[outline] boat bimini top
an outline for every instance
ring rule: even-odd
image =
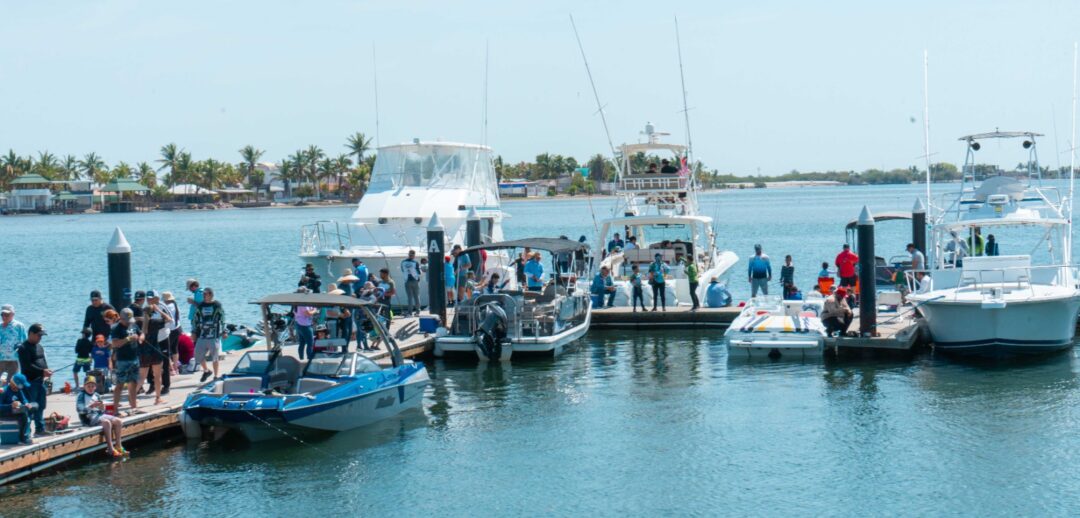
[[[483,250],[495,250],[504,249],[527,248],[546,251],[552,254],[567,254],[577,252],[587,252],[590,248],[588,244],[568,239],[557,238],[537,237],[482,244],[466,248],[463,252],[469,252]]]

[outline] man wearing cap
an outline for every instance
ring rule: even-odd
[[[196,310],[196,318],[193,330],[193,336],[195,340],[195,357],[204,371],[199,382],[204,382],[210,377],[211,373],[207,366],[206,357],[209,353],[212,357],[213,373],[214,378],[218,378],[219,364],[219,359],[221,352],[221,338],[224,333],[224,325],[225,313],[220,302],[214,300],[214,291],[210,288],[205,288],[203,295],[203,302],[199,304]]]
[[[5,304],[0,309],[0,372],[6,372],[13,375],[17,370],[17,359],[15,353],[16,347],[28,338],[25,325],[15,319],[15,311],[13,305]]]
[[[116,411],[120,409],[120,398],[124,387],[127,386],[130,408],[134,410],[137,406],[136,396],[139,375],[138,346],[142,338],[141,330],[130,308],[125,308],[120,313],[109,335],[114,352],[113,357],[113,374],[115,383],[113,389],[113,401]]]
[[[369,271],[360,258],[353,258],[352,260],[353,274],[357,277],[356,284],[354,288],[354,294],[359,290],[356,287],[362,287],[369,279]]]
[[[128,307],[133,311],[134,318],[141,321],[144,315],[144,309],[146,302],[146,293],[141,290],[134,292],[133,302]]]
[[[192,278],[187,280],[186,287],[193,295],[187,299],[189,306],[188,320],[191,324],[192,333],[194,334],[195,330],[195,325],[196,307],[203,302],[204,290],[200,287],[199,280]]]
[[[320,277],[315,271],[313,263],[307,263],[304,269],[301,277],[298,283],[298,285],[306,288],[313,293],[320,293],[321,282]]]
[[[840,278],[839,286],[843,287],[855,288],[857,279],[857,272],[856,267],[860,261],[858,255],[851,251],[850,246],[845,243],[842,247],[842,251],[837,255],[834,262],[838,269],[838,275]]]
[[[34,422],[35,434],[39,436],[47,434],[43,417],[46,406],[46,398],[45,379],[51,377],[52,372],[48,367],[44,348],[41,343],[41,338],[47,334],[42,324],[36,323],[31,325],[27,331],[27,338],[18,348],[16,352],[18,357],[21,372],[28,382],[27,395],[31,403],[36,403],[37,408],[30,416]]]
[[[83,328],[90,327],[95,335],[99,334],[109,336],[110,327],[103,317],[103,313],[108,310],[113,310],[112,306],[104,302],[100,291],[95,290],[90,293],[91,304],[86,309],[83,325]]]
[[[823,310],[821,314],[822,322],[826,329],[827,334],[831,336],[834,332],[838,332],[841,336],[845,334],[853,319],[853,313],[846,300],[847,292],[845,288],[841,287],[830,297],[826,298],[823,306]]]
[[[410,312],[418,316],[420,309],[420,295],[419,285],[421,277],[421,265],[416,259],[416,251],[410,249],[408,253],[408,258],[404,260],[400,263],[400,267],[405,279],[405,289],[407,297],[407,307],[405,313],[406,317]]]
[[[35,404],[31,402],[26,392],[28,382],[25,376],[20,373],[12,376],[5,390],[0,393],[0,417],[13,418],[17,420],[19,429],[19,443],[24,444],[31,444],[29,421],[34,411]]]
[[[762,245],[754,244],[755,254],[750,260],[748,267],[748,275],[751,286],[752,297],[756,297],[759,291],[764,295],[768,295],[768,285],[771,280],[771,263],[769,257],[763,253]]]

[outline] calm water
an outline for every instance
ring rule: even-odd
[[[868,510],[898,514],[1070,514],[1080,506],[1079,361],[1073,352],[1019,365],[982,367],[924,355],[913,359],[794,364],[729,362],[716,333],[592,332],[577,348],[558,358],[482,368],[471,362],[429,362],[434,380],[422,411],[304,446],[287,440],[250,447],[181,443],[140,449],[125,463],[98,462],[0,490],[0,514],[107,515],[306,515],[326,513],[422,515],[629,514],[862,515]],[[89,290],[105,286],[104,247],[114,226],[121,225],[135,249],[135,284],[180,292],[188,275],[216,288],[233,321],[251,322],[256,312],[243,301],[296,284],[299,225],[316,219],[347,218],[349,208],[197,213],[0,218],[6,278],[0,299],[15,304],[21,321],[42,321],[50,328],[51,362],[66,364]],[[843,226],[865,202],[876,212],[910,209],[919,187],[732,191],[703,198],[706,212],[719,218],[722,243],[746,258],[757,241],[774,257],[795,254],[799,283],[809,283],[821,261],[831,259],[843,241]],[[507,236],[593,233],[586,200],[508,203]],[[902,248],[911,234],[906,222],[879,225],[879,256]],[[734,294],[746,296],[741,274],[732,277]],[[605,216],[609,202],[594,200],[594,209]]]

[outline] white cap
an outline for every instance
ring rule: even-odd
[[[14,314],[15,311],[13,305],[9,304],[5,304],[2,306],[0,306],[0,313],[10,313]]]
[[[864,205],[862,210],[858,219],[858,226],[873,226],[875,222],[874,218],[871,214],[867,206]]]
[[[107,252],[110,254],[129,253],[132,251],[131,247],[123,233],[119,227],[116,227],[113,235],[108,246]]]

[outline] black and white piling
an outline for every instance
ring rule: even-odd
[[[859,309],[860,335],[865,336],[873,336],[876,326],[877,309],[876,298],[876,276],[874,232],[874,219],[868,208],[864,206],[857,221],[857,235],[859,263],[859,284],[860,288]]]
[[[466,226],[466,248],[481,245],[481,220],[475,207],[471,207],[467,215]],[[479,251],[468,252],[472,271],[478,273],[480,272],[480,256]]]
[[[124,308],[131,304],[132,300],[131,261],[131,247],[120,228],[117,226],[107,248],[108,265],[109,304],[116,308]]]
[[[438,316],[443,327],[447,324],[446,311],[445,252],[445,230],[435,212],[433,214],[427,227],[426,244],[428,262],[427,279],[429,306],[429,313]]]
[[[927,254],[926,245],[926,222],[927,210],[921,199],[917,198],[914,206],[912,210],[912,242],[917,250]]]

